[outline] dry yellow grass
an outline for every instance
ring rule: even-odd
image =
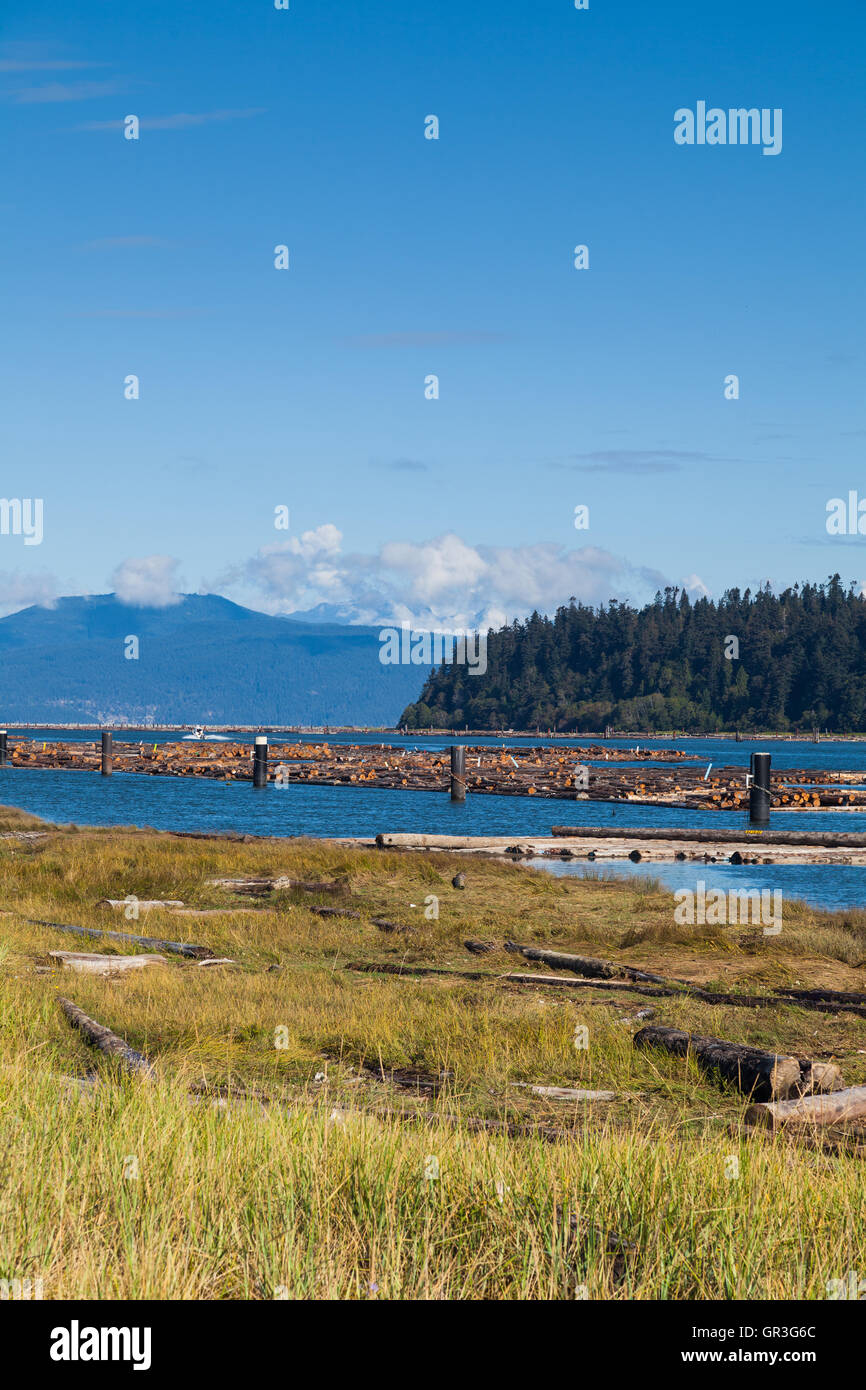
[[[36,843],[6,839],[0,846],[0,1278],[43,1278],[46,1297],[292,1298],[760,1298],[825,1297],[827,1281],[866,1266],[863,1158],[740,1133],[744,1098],[713,1083],[690,1062],[632,1049],[638,1009],[653,1007],[657,1020],[768,1047],[839,1058],[848,1084],[866,1080],[866,1019],[787,1006],[757,1010],[609,990],[522,990],[496,981],[505,971],[538,969],[503,951],[475,958],[461,945],[467,936],[517,940],[600,955],[748,994],[783,983],[862,990],[863,922],[797,908],[780,937],[761,937],[743,927],[700,933],[673,924],[672,898],[657,887],[560,878],[490,861],[354,850],[312,841],[221,843],[130,831],[65,832]],[[124,951],[109,939],[79,940],[29,918],[205,942],[236,965],[204,968],[178,957],[124,979],[83,976],[48,969],[48,950]],[[153,1060],[159,1080],[151,1085],[124,1078],[70,1029],[56,1004],[61,992]],[[340,895],[282,892],[260,902],[239,900],[205,880],[275,874],[343,883]],[[129,895],[237,910],[199,919],[157,910],[130,920],[96,902]],[[608,1089],[637,1096],[611,1105],[547,1101],[530,1092],[530,1083]],[[481,980],[354,973],[348,962],[398,962],[485,973]],[[436,1095],[387,1080],[392,1068],[413,1069],[438,1083]],[[361,918],[321,918],[308,909],[315,903],[357,910]],[[413,930],[383,934],[372,922],[379,915]],[[587,1027],[589,1047],[574,1047],[576,1025]],[[466,871],[466,891],[450,887],[457,867]],[[478,1124],[518,1126],[511,1136]]]

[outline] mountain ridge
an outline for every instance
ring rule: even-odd
[[[0,619],[0,717],[12,722],[135,722],[147,719],[165,722],[393,725],[408,699],[416,696],[426,674],[419,668],[383,665],[379,660],[379,629],[264,614],[217,595],[178,595],[178,602],[159,608],[123,603],[113,594],[61,597],[49,606],[33,606]],[[137,657],[125,655],[135,647],[127,639],[137,638]]]

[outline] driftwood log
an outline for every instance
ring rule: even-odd
[[[293,885],[293,880],[287,876],[263,878],[245,879],[215,878],[206,880],[207,886],[216,887],[239,894],[245,894],[253,896],[262,896],[276,890],[290,889]]]
[[[750,844],[756,849],[762,844],[781,845],[799,845],[832,848],[866,848],[866,834],[851,832],[805,832],[764,830],[759,833],[749,833],[745,831],[700,829],[593,826],[553,826],[550,833],[557,838],[592,839],[659,840],[716,844]]]
[[[841,1091],[845,1087],[840,1068],[834,1063],[801,1058],[799,1060],[801,1072],[799,1091],[801,1096]]]
[[[782,1099],[767,1103],[752,1104],[746,1111],[745,1120],[747,1124],[775,1129],[789,1123],[799,1125],[833,1125],[852,1120],[866,1120],[866,1086],[858,1086],[836,1091],[831,1094],[809,1095],[794,1099]]]
[[[607,962],[596,958],[584,957],[523,945],[507,940],[504,944],[506,951],[522,954],[526,959],[539,961],[554,969],[567,970],[577,974],[591,978],[613,978],[619,976],[636,981],[644,981],[666,985],[679,982],[626,965]]]
[[[155,1073],[152,1065],[147,1058],[132,1048],[120,1037],[85,1014],[80,1008],[67,998],[57,997],[60,1007],[70,1024],[81,1032],[87,1042],[99,1049],[102,1053],[117,1060],[126,1070],[144,1079],[153,1079]]]
[[[549,986],[561,988],[590,990],[599,989],[606,991],[628,992],[652,996],[671,996],[679,992],[672,988],[657,986],[647,986],[632,982],[612,980],[584,979],[572,979],[540,974],[509,973],[502,975],[488,975],[484,978],[525,986]]]
[[[96,906],[108,906],[116,910],[127,908],[133,900],[137,911],[147,911],[155,909],[168,908],[180,909],[185,907],[183,900],[153,900],[131,899],[114,900],[105,898],[98,901]]]
[[[49,951],[50,958],[59,966],[83,973],[110,976],[133,972],[155,964],[166,964],[166,957],[159,954],[142,954],[130,956],[118,956],[95,953],[86,953],[59,951]]]
[[[396,976],[411,977],[420,977],[433,976],[457,979],[478,980],[489,980],[494,981],[500,978],[487,972],[475,971],[459,971],[438,967],[416,966],[401,963],[387,962],[355,962],[346,964],[345,969],[363,973],[383,973]]]
[[[798,1093],[801,1081],[801,1064],[796,1057],[771,1053],[708,1036],[695,1035],[673,1028],[650,1025],[640,1030],[634,1037],[634,1046],[642,1048],[662,1048],[678,1056],[694,1055],[704,1071],[718,1073],[745,1094],[758,1100],[779,1100]]]
[[[212,956],[214,953],[211,947],[189,943],[176,942],[119,932],[89,928],[38,919],[23,919],[31,924],[90,938],[106,938],[130,944],[154,948],[159,951],[163,951],[196,959]]]
[[[517,944],[508,940],[504,944],[506,950],[521,953],[526,959],[539,961],[557,970],[567,970],[591,979],[624,977],[629,980],[650,982],[683,992],[708,1004],[751,1008],[778,1007],[789,1001],[816,1011],[830,1013],[841,1011],[866,1017],[866,995],[853,992],[814,990],[776,989],[773,995],[750,995],[709,991],[700,986],[676,977],[666,977],[623,964]],[[466,942],[468,949],[474,949]]]
[[[849,1004],[866,1006],[866,993],[817,989],[806,990],[780,987],[773,992],[787,998],[805,1003],[823,1002],[844,1006]]]

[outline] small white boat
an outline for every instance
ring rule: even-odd
[[[205,733],[205,726],[201,725],[195,725],[193,733],[182,736],[182,741],[229,741],[227,737],[219,734],[209,734]]]

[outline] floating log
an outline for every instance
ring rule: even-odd
[[[182,943],[118,932],[88,928],[38,919],[23,918],[27,923],[90,938],[106,938],[145,947],[154,947],[172,954],[177,954],[196,959],[214,955],[210,947],[188,943]]]
[[[117,975],[144,968],[150,965],[167,963],[165,956],[156,954],[142,954],[134,956],[113,956],[95,953],[84,953],[60,951],[52,951],[48,954],[54,961],[63,967],[82,973],[101,975]]]
[[[781,1099],[773,1102],[752,1104],[746,1111],[745,1120],[747,1124],[775,1129],[787,1124],[802,1125],[833,1125],[852,1120],[866,1120],[866,1086],[858,1086],[820,1095],[809,1095],[794,1099]]]
[[[67,998],[58,997],[58,1004],[72,1026],[80,1030],[87,1042],[96,1047],[104,1054],[115,1059],[127,1070],[143,1079],[152,1079],[155,1075],[152,1063],[144,1056],[132,1048],[120,1037],[85,1014],[80,1008]]]
[[[668,1027],[649,1025],[639,1031],[633,1039],[634,1045],[641,1048],[659,1047],[679,1056],[693,1055],[706,1072],[717,1072],[742,1092],[759,1100],[783,1099],[798,1092],[801,1078],[801,1065],[797,1057],[771,1053],[708,1036],[696,1035]]]

